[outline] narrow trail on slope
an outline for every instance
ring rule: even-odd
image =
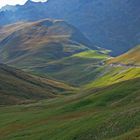
[[[111,67],[120,67],[133,68],[140,68],[140,65],[125,64],[117,63],[115,64],[110,64]]]

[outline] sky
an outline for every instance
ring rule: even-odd
[[[0,8],[8,4],[11,5],[21,4],[21,5],[25,3],[27,0],[0,0]],[[37,2],[42,1],[40,2],[48,1],[46,0],[31,0]]]

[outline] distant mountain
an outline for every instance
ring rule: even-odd
[[[3,25],[19,21],[32,21],[45,18],[47,17],[52,18],[58,18],[63,19],[67,21],[77,27],[93,42],[98,46],[112,50],[112,55],[116,55],[121,54],[127,51],[132,48],[136,45],[140,43],[140,31],[139,27],[140,23],[140,15],[139,17],[140,9],[140,1],[138,0],[133,1],[129,0],[113,0],[115,1],[109,0],[104,1],[102,0],[88,0],[84,1],[80,0],[49,0],[48,2],[42,3],[41,2],[37,3],[33,2],[29,0],[22,6],[17,5],[16,10],[12,11],[10,10],[4,11],[0,13],[0,25]]]
[[[0,12],[5,11],[13,11],[17,10],[16,6],[8,5],[5,6],[0,9]]]
[[[0,105],[5,104],[14,104],[25,103],[34,101],[42,99],[56,97],[58,93],[59,94],[62,94],[66,92],[74,90],[73,88],[67,85],[57,81],[46,79],[28,74],[20,70],[1,64],[0,65]]]
[[[0,59],[3,63],[16,64],[29,67],[32,66],[39,64],[43,64],[51,61],[52,60],[56,60],[82,51],[87,50],[91,47],[97,48],[85,37],[84,36],[79,30],[67,23],[61,20],[57,20],[45,19],[47,20],[43,20],[36,22],[21,23],[7,26],[0,29],[1,38],[0,45]]]
[[[122,55],[117,57],[110,60],[109,59],[109,63],[116,64],[121,64],[128,65],[132,66],[130,65],[134,66],[132,65],[139,66],[140,66],[140,45],[134,48]]]

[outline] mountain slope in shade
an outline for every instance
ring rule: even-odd
[[[140,1],[138,0],[133,1],[127,0],[113,0],[115,1],[109,0],[104,1],[102,0],[69,0],[71,1],[65,0],[50,0],[44,3],[36,3],[29,0],[25,5],[21,6],[16,6],[16,11],[10,11],[10,10],[0,13],[0,20],[1,18],[0,24],[2,25],[19,21],[32,21],[42,19],[47,17],[52,18],[56,18],[63,19],[68,22],[72,24],[78,28],[92,41],[98,46],[112,50],[113,50],[112,55],[116,55],[121,54],[127,51],[127,50],[140,43],[140,29],[139,31],[140,20],[139,15],[140,11],[139,6],[140,8]]]
[[[52,98],[57,96],[58,94],[62,94],[69,91],[69,92],[74,90],[74,88],[60,82],[59,82],[52,80],[46,79],[28,74],[24,72],[7,66],[2,64],[0,64],[0,105],[5,104],[13,104],[26,103],[42,99],[48,98]]]
[[[122,55],[112,59],[107,62],[109,63],[112,64],[110,63],[115,64],[121,64],[128,65],[132,66],[130,65],[134,66],[132,65],[139,66],[140,66],[140,45],[138,46],[133,49]]]
[[[2,39],[0,43],[0,60],[5,63],[14,64],[20,64],[22,59],[22,65],[24,62],[24,65],[29,66],[37,64],[46,63],[50,61],[51,60],[56,60],[88,49],[92,46],[91,42],[78,30],[74,27],[63,21],[59,20],[56,20],[47,19],[36,22],[20,23],[4,27],[0,29],[0,33],[2,34]]]

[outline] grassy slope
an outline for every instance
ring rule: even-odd
[[[138,46],[126,53],[122,55],[112,59],[107,62],[109,63],[114,63],[125,64],[129,65],[127,64],[136,65],[140,65],[140,45]]]
[[[41,102],[34,104],[18,106],[6,107],[0,107],[0,132],[1,140],[23,140],[27,139],[34,140],[80,140],[106,140],[104,139],[113,140],[125,140],[132,139],[136,140],[140,138],[140,99],[140,78],[123,82],[98,90],[91,90],[88,92],[84,92],[80,94],[73,95],[62,98],[57,98]]]
[[[89,50],[79,53],[76,54],[72,56],[74,57],[87,58],[91,59],[89,58],[93,59],[91,58],[96,59],[103,59],[108,58],[108,55],[104,54],[106,53],[101,53],[97,51],[93,50]]]
[[[1,35],[0,41],[1,41],[7,37],[14,32],[21,29],[22,28],[27,26],[29,24],[25,24],[25,22],[18,22],[20,23],[11,24],[4,26],[0,28],[0,37]]]
[[[126,53],[122,55],[112,59],[107,60],[107,64],[105,65],[104,66],[98,75],[97,74],[96,80],[92,81],[85,85],[85,86],[87,89],[98,87],[102,87],[116,83],[123,81],[140,77],[140,69],[139,65],[140,61],[140,46],[137,46],[137,47]]]
[[[21,103],[36,100],[41,99],[55,97],[57,94],[62,93],[60,94],[67,92],[67,91],[71,91],[74,89],[69,86],[65,84],[55,81],[47,79],[44,79],[40,77],[30,75],[24,72],[4,65],[0,65],[0,104],[10,104]]]
[[[102,69],[101,68],[101,62],[107,59],[108,57],[108,55],[99,53],[98,51],[88,50],[87,51],[81,52],[65,58],[54,61],[51,62],[44,65],[36,66],[38,67],[31,68],[31,71],[38,72],[38,74],[46,74],[46,75],[54,78],[57,79],[67,82],[71,84],[78,85],[82,85],[88,82],[93,81],[98,73],[100,73]]]
[[[123,81],[124,81],[140,77],[140,68],[137,68],[133,67],[135,68],[119,67],[112,67],[108,65],[104,66],[106,67],[103,67],[99,74],[97,75],[96,80],[93,81],[88,83],[89,84],[87,84],[83,86],[87,89],[93,88],[102,87]]]

